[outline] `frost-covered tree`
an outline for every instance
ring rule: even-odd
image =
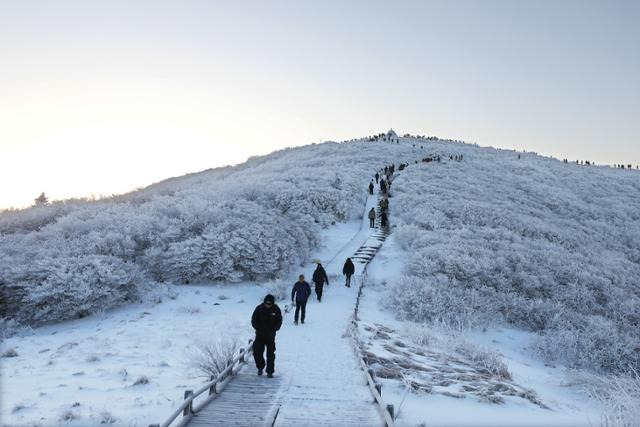
[[[39,206],[46,205],[49,201],[47,197],[43,191],[34,201],[36,206]]]

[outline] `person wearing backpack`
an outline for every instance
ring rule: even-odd
[[[320,263],[318,263],[317,267],[313,274],[312,279],[315,285],[315,289],[318,301],[321,302],[323,292],[323,288],[326,281],[327,286],[329,283],[328,278],[326,272]]]

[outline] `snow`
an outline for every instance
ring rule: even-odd
[[[70,410],[78,420],[78,425],[97,425],[108,418],[127,425],[144,425],[164,414],[182,397],[183,390],[203,382],[203,378],[196,378],[186,359],[198,342],[223,331],[249,338],[250,314],[265,292],[263,287],[247,283],[233,286],[233,290],[227,285],[187,286],[176,288],[176,299],[168,299],[160,304],[137,304],[112,311],[104,315],[37,328],[31,336],[7,338],[2,346],[15,348],[19,357],[2,360],[2,381],[0,400],[0,419],[13,424],[29,424],[54,425],[59,423],[62,416]],[[144,376],[150,380],[147,385],[134,385],[137,379]]]
[[[322,302],[317,302],[314,293],[307,304],[305,324],[293,325],[293,311],[285,317],[284,325],[277,337],[276,372],[285,376],[285,382],[289,385],[276,422],[278,426],[294,425],[302,413],[307,422],[324,419],[325,425],[331,425],[331,421],[342,422],[341,416],[360,407],[369,422],[379,422],[379,416],[370,402],[371,396],[353,353],[350,340],[345,334],[354,307],[357,287],[344,287],[343,264],[367,239],[371,233],[367,219],[363,217],[358,233],[342,246],[329,263],[324,266],[329,277],[330,284],[324,291]],[[376,205],[376,197],[368,197],[367,210]],[[356,276],[362,273],[361,267],[356,263]]]
[[[58,423],[67,413],[72,413],[78,425],[97,425],[106,420],[115,420],[118,425],[145,426],[152,422],[161,422],[182,398],[184,390],[197,388],[205,379],[197,376],[188,363],[188,357],[199,342],[205,342],[220,333],[240,336],[244,340],[253,336],[249,318],[254,308],[270,290],[268,284],[246,283],[236,284],[223,283],[214,285],[186,285],[174,287],[175,297],[158,304],[135,304],[97,316],[37,328],[32,335],[4,340],[3,347],[15,349],[20,356],[3,360],[0,394],[0,419],[10,423],[51,425]],[[298,408],[306,390],[311,387],[316,398],[323,393],[334,395],[332,403],[342,400],[345,405],[358,401],[369,402],[370,395],[352,352],[349,340],[343,337],[354,305],[356,288],[345,288],[341,272],[343,263],[370,235],[367,219],[335,225],[322,232],[320,249],[314,257],[324,261],[330,280],[322,303],[316,303],[314,294],[307,307],[307,317],[305,325],[293,326],[293,311],[286,315],[284,325],[277,338],[276,374],[285,376],[290,389],[280,417],[284,421],[291,415],[287,408]],[[285,280],[287,297],[299,271],[310,277],[315,265],[309,262]],[[149,378],[149,384],[133,385],[142,376]],[[367,209],[376,204],[372,196],[367,202]],[[283,310],[289,299],[277,301]],[[314,369],[303,368],[305,363],[310,364]]]
[[[424,424],[430,426],[462,426],[466,425],[483,426],[582,426],[599,424],[602,407],[597,403],[591,400],[576,386],[571,386],[569,372],[561,365],[551,366],[531,356],[530,343],[533,339],[533,334],[521,330],[505,328],[497,328],[486,331],[471,329],[454,338],[462,342],[466,341],[499,353],[513,377],[513,382],[534,390],[540,399],[549,409],[543,409],[523,399],[507,399],[505,404],[493,404],[480,401],[469,395],[463,398],[455,398],[436,393],[422,394],[409,391],[402,381],[382,379],[384,400],[395,405],[398,414],[397,425],[404,426]],[[401,275],[407,255],[392,234],[368,267],[368,279],[360,306],[360,323],[373,323],[391,328],[398,331],[410,331],[415,324],[397,319],[391,309],[381,309],[387,297],[387,287]],[[438,328],[433,328],[432,332],[438,335]],[[443,354],[446,359],[451,354]],[[380,348],[376,347],[381,355]]]
[[[232,168],[221,168],[166,181],[134,193],[95,202],[71,201],[0,215],[0,296],[5,300],[0,315],[34,325],[85,316],[32,329],[2,341],[0,354],[13,355],[1,358],[0,419],[9,424],[142,425],[163,420],[181,400],[185,389],[194,389],[205,380],[188,367],[189,354],[202,342],[232,335],[244,341],[252,335],[249,316],[267,292],[276,294],[283,309],[299,272],[311,277],[314,258],[322,261],[331,279],[322,303],[309,301],[305,325],[293,326],[290,312],[277,339],[276,374],[286,383],[279,424],[295,419],[302,407],[312,419],[333,398],[333,415],[344,413],[339,408],[371,401],[346,333],[357,289],[343,287],[342,264],[372,233],[363,215],[377,200],[364,192],[374,170],[389,163],[409,162],[409,167],[393,181],[390,214],[393,233],[369,266],[359,329],[369,350],[384,358],[395,354],[368,334],[379,327],[411,345],[390,349],[405,355],[413,346],[425,352],[412,358],[430,369],[450,363],[470,374],[482,371],[475,363],[495,368],[479,386],[501,383],[522,395],[495,394],[496,404],[480,399],[481,393],[467,391],[461,399],[442,394],[445,386],[431,394],[407,390],[412,386],[396,379],[383,379],[383,398],[395,405],[399,425],[597,425],[603,407],[585,397],[571,381],[567,368],[621,370],[638,363],[638,333],[632,326],[638,317],[640,264],[640,176],[637,172],[578,166],[538,156],[457,143],[404,137],[397,144],[357,141],[344,144],[327,143],[277,152]],[[437,153],[443,162],[413,162]],[[425,378],[409,365],[406,378]],[[459,395],[464,379],[447,386]],[[464,155],[464,161],[449,161],[449,155]],[[511,377],[498,375],[503,364]]]
[[[58,202],[21,211],[0,213],[0,293],[7,303],[0,312],[0,316],[31,325],[75,318],[149,297],[152,292],[163,293],[165,283],[228,282],[279,278],[294,266],[306,261],[317,248],[319,231],[333,224],[361,218],[366,196],[363,190],[371,177],[371,171],[389,161],[416,158],[416,148],[406,145],[396,146],[358,142],[346,144],[327,143],[279,151],[232,168],[221,168],[166,181],[133,193],[102,200]]]

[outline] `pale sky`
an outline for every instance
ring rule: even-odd
[[[248,157],[285,147],[327,140],[343,140],[388,130],[448,137],[504,148],[525,149],[559,157],[587,159],[602,163],[640,163],[640,1],[319,1],[253,2],[231,1],[0,1],[0,208],[28,206],[42,190],[54,199],[125,192],[173,176],[243,161]]]

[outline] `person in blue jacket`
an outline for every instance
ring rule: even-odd
[[[306,304],[309,297],[311,293],[311,289],[309,284],[305,280],[304,275],[300,275],[298,281],[294,284],[291,296],[292,304],[295,298],[296,308],[294,318],[294,322],[296,325],[298,324],[299,314],[301,314],[300,320],[303,325],[304,323],[306,312]]]

